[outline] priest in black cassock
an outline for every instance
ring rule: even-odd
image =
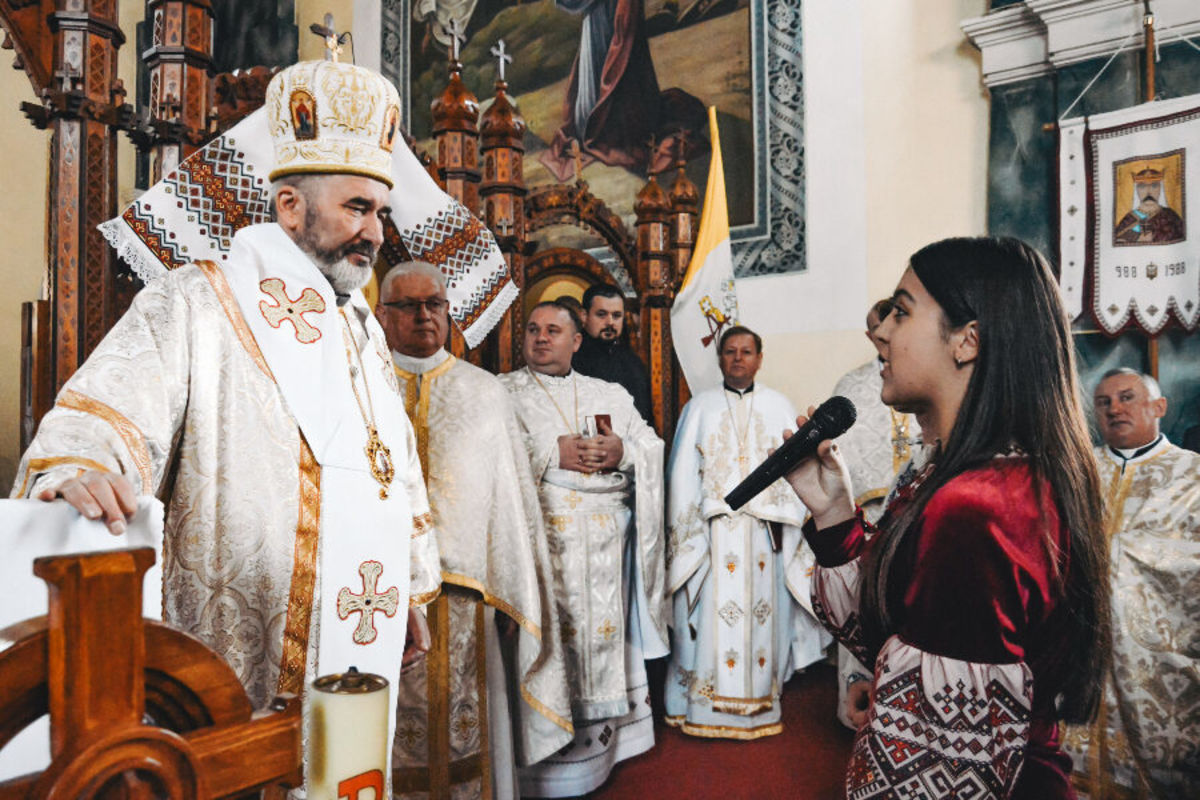
[[[633,398],[636,409],[646,422],[654,426],[649,379],[646,367],[622,337],[625,315],[624,295],[614,285],[594,284],[586,290],[582,299],[584,331],[582,344],[572,358],[572,367],[582,374],[618,384],[627,390]]]

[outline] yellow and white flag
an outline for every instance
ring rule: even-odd
[[[733,273],[732,256],[724,175],[715,107],[709,107],[709,118],[712,153],[705,198],[697,240],[689,267],[671,311],[671,330],[676,355],[692,393],[720,385],[722,379],[717,358],[719,339],[724,330],[739,323],[737,296]]]

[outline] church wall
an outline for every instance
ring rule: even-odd
[[[325,13],[333,14],[335,26],[339,32],[352,30],[355,6],[354,0],[295,0],[296,22],[299,29],[299,60],[314,60],[323,58],[325,49],[323,40],[308,30],[311,24],[323,21]],[[369,44],[359,41],[356,35],[354,43],[356,49],[361,48],[360,55],[377,60],[377,48],[368,55]],[[342,59],[350,62],[349,43]],[[366,65],[371,62],[360,57],[359,63]]]
[[[960,19],[986,11],[985,0],[968,0],[922,5],[856,1],[835,3],[809,2],[804,5],[807,196],[806,222],[810,273],[738,280],[743,320],[764,333],[765,360],[761,380],[787,394],[800,409],[826,399],[841,375],[875,355],[862,332],[866,310],[874,300],[890,295],[912,251],[943,236],[985,233],[989,103],[980,80],[979,56],[959,28]]]
[[[46,264],[45,245],[46,198],[49,156],[49,135],[33,127],[20,111],[20,103],[36,101],[32,86],[25,72],[10,69],[12,55],[10,51],[3,54],[0,66],[0,141],[4,142],[5,157],[0,195],[0,239],[3,243],[3,254],[0,258],[0,283],[4,286],[3,301],[0,305],[0,486],[7,497],[19,457],[21,326],[21,303],[40,297]]]

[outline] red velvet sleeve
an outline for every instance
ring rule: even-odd
[[[1055,577],[1050,554],[1062,541],[1058,518],[1048,487],[1037,493],[1025,461],[1013,459],[1003,464],[962,474],[944,485],[926,505],[918,535],[911,581],[904,591],[904,613],[899,634],[904,641],[925,652],[971,662],[1002,664],[1024,661],[1031,625],[1044,618],[1053,602]]]

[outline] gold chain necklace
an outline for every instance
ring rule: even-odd
[[[566,426],[569,433],[573,435],[579,435],[577,430],[578,412],[578,399],[577,382],[572,371],[572,382],[574,393],[574,419],[577,424],[572,424],[566,417],[563,411],[549,390],[539,377],[537,373],[527,366],[526,368],[542,390],[551,401]]]
[[[729,401],[729,390],[723,388],[723,394],[735,435],[738,447],[738,463],[743,471],[748,463],[749,457],[745,449],[746,440],[753,421],[753,413],[755,393],[751,392],[751,396],[745,429],[739,431],[735,412]],[[739,395],[739,401],[743,395]]]
[[[381,487],[379,491],[380,500],[388,497],[388,489],[395,476],[395,469],[391,457],[390,450],[381,440],[378,435],[369,384],[361,354],[355,344],[354,335],[344,309],[338,309],[345,324],[345,343],[352,389],[368,434],[367,444],[364,448],[372,475]],[[355,368],[350,356],[351,349],[357,358],[358,370],[362,376],[367,402],[366,408],[359,394],[355,379]]]

